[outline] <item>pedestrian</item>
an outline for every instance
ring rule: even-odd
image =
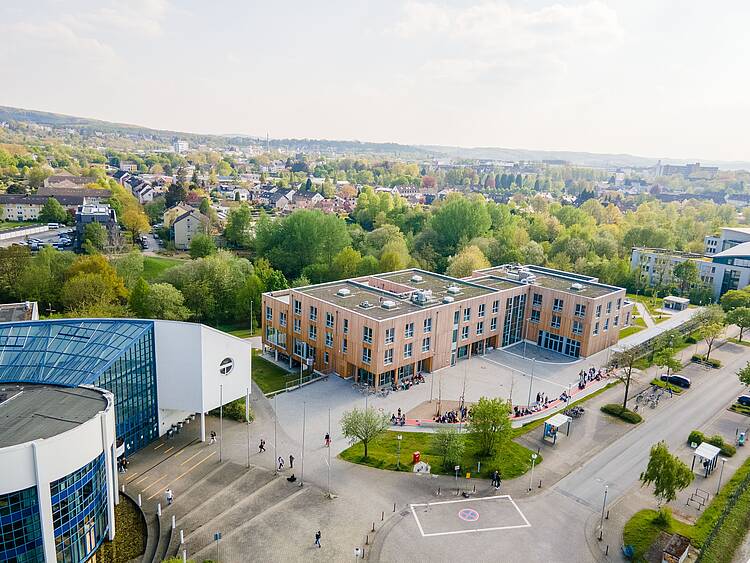
[[[317,531],[315,535],[315,545],[319,548],[321,548],[321,540],[322,534],[321,536],[321,531]]]
[[[262,453],[266,451],[265,448],[265,440],[261,439],[259,445],[259,453]]]
[[[217,435],[215,431],[211,431],[210,434],[210,444],[215,444]]]
[[[283,470],[284,465],[284,461],[282,457],[280,455],[278,458],[278,469],[279,471]]]
[[[129,463],[129,461],[124,455],[122,459],[122,464],[123,472],[126,474]]]
[[[291,453],[289,456],[289,466],[291,470],[293,467],[293,463],[295,458],[294,457]]]
[[[119,474],[120,473],[124,473],[124,469],[122,461],[122,459],[118,459],[117,462],[117,466]]]
[[[171,505],[173,501],[174,497],[172,490],[168,488],[167,490],[166,488],[165,494],[168,505]]]
[[[498,472],[496,469],[492,474],[491,478],[491,482],[492,486],[496,489],[498,488],[497,484],[498,478]]]
[[[326,433],[324,439],[325,445],[326,447],[330,447],[330,445],[331,441],[329,433]]]

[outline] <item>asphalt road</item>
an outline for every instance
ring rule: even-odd
[[[578,470],[565,477],[554,486],[555,491],[584,505],[597,509],[602,506],[604,485],[609,485],[608,504],[616,500],[638,481],[640,474],[647,465],[650,446],[663,439],[671,447],[685,443],[689,432],[704,425],[721,413],[744,389],[735,374],[748,360],[748,353],[737,352],[718,370],[707,370],[692,364],[680,372],[691,378],[692,386],[683,396],[662,400],[655,413],[616,442],[603,450]]]

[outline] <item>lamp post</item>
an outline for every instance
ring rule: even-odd
[[[721,485],[723,474],[724,465],[727,460],[725,459],[727,458],[720,458],[722,463],[722,467],[721,467],[719,479],[717,489],[717,493],[716,493],[718,496],[721,486]]]
[[[604,492],[604,496],[602,510],[600,522],[600,535],[603,530],[603,523],[605,512],[606,503],[608,492],[608,485],[605,485]],[[600,537],[601,539],[601,534]]]
[[[536,358],[532,358],[532,365],[530,379],[529,390],[528,397],[527,406],[531,407],[531,398],[533,382],[534,374],[534,370]]]
[[[397,438],[397,469],[400,470],[400,453],[401,449],[402,435],[398,433]]]
[[[532,466],[530,474],[530,481],[529,485],[528,492],[531,492],[532,488],[533,480],[533,475],[535,463],[535,461],[538,457],[536,453],[531,453]]]

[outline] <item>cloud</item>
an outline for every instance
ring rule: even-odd
[[[77,13],[64,15],[61,20],[72,27],[88,32],[115,32],[136,33],[147,36],[155,37],[163,32],[162,24],[168,13],[170,6],[168,0],[131,0],[127,2],[111,2],[107,5],[90,10],[81,10]]]
[[[38,23],[22,22],[6,25],[0,25],[0,33],[4,38],[4,44],[8,53],[12,52],[34,59],[31,53],[36,52],[43,54],[45,58],[62,58],[75,57],[75,63],[105,63],[112,62],[116,57],[115,53],[110,46],[95,38],[81,35],[68,26],[60,22],[51,21]]]

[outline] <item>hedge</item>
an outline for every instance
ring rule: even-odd
[[[706,442],[720,448],[722,455],[730,457],[736,454],[736,448],[732,445],[725,442],[722,436],[716,435],[709,437],[705,436],[701,431],[694,430],[689,434],[688,441],[689,444],[694,443],[699,444],[702,442]]]
[[[600,408],[601,411],[621,419],[626,422],[633,424],[641,422],[643,418],[638,414],[618,404],[606,404]]]
[[[241,422],[246,422],[245,413],[245,397],[242,397],[225,405],[224,404],[223,413],[224,418]],[[220,409],[217,408],[210,411],[208,414],[216,417],[220,416]],[[254,414],[251,407],[249,411],[250,417],[250,421],[254,421]]]
[[[714,359],[713,358],[705,359],[705,356],[695,354],[691,356],[691,362],[700,362],[705,363],[714,368],[718,368],[722,365],[720,360]]]

